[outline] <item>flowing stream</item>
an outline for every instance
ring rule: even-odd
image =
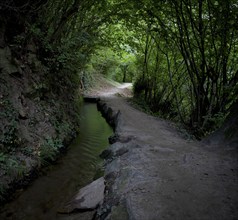
[[[90,213],[66,215],[58,214],[57,212],[66,202],[70,200],[75,193],[81,188],[93,181],[93,177],[102,175],[102,166],[103,162],[99,155],[102,151],[108,147],[108,137],[113,133],[112,129],[98,111],[96,105],[91,103],[84,103],[81,108],[80,113],[81,117],[80,124],[80,133],[70,146],[67,153],[58,161],[56,165],[49,167],[45,175],[41,176],[36,180],[13,201],[4,207],[0,214],[0,219],[28,220],[32,220],[79,219],[89,219]]]

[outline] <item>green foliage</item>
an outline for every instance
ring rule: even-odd
[[[0,152],[0,163],[4,163],[3,164],[6,162],[7,158],[7,156],[2,152]]]
[[[11,120],[9,125],[4,127],[4,131],[1,135],[0,137],[1,139],[0,143],[4,145],[4,146],[10,150],[11,147],[16,147],[18,143],[18,141],[16,133],[16,126],[17,124],[15,120]]]
[[[0,154],[0,164],[4,171],[5,171],[6,175],[13,176],[16,178],[20,178],[23,177],[25,171],[25,167],[20,160],[13,155],[7,154],[6,154],[2,152]]]
[[[59,125],[55,127],[57,132],[60,134],[70,134],[70,133],[72,130],[70,124],[66,122],[60,122],[62,123],[58,124]]]
[[[22,178],[24,176],[25,170],[25,166],[16,158],[9,158],[6,163],[6,171],[7,175],[16,176],[18,178]]]
[[[90,74],[94,74],[97,73],[102,74],[111,79],[115,80],[119,82],[131,82],[134,78],[136,69],[135,64],[135,56],[133,53],[126,51],[123,49],[116,51],[107,47],[99,47],[92,56],[90,62],[88,63],[86,72]]]
[[[109,77],[112,75],[119,64],[119,58],[117,54],[112,50],[108,48],[100,48],[92,55],[91,60],[89,65],[91,66],[91,71],[94,71],[92,72],[102,74]]]
[[[39,101],[40,99],[44,99],[44,97],[49,91],[49,86],[47,82],[45,81],[47,80],[36,83],[38,82],[35,82],[33,83],[31,88],[28,93],[28,96],[34,99],[34,100],[38,100]]]
[[[40,161],[42,166],[46,166],[55,161],[59,153],[61,148],[63,148],[63,145],[62,140],[58,139],[47,138],[44,143],[40,146]]]
[[[80,83],[81,89],[86,90],[91,87],[92,87],[93,81],[93,74],[95,74],[96,73],[94,69],[90,63],[85,66],[85,70],[82,70],[80,74],[80,80],[81,78]]]
[[[220,112],[212,116],[210,115],[206,115],[205,118],[207,128],[206,126],[204,129],[206,133],[206,135],[210,133],[215,129],[217,129],[221,127],[224,122],[224,121],[227,116],[227,114]]]
[[[25,155],[30,157],[34,155],[34,149],[33,149],[29,147],[25,147],[21,149],[21,152]]]
[[[140,97],[136,97],[138,98],[133,98],[131,101],[132,105],[136,107],[138,109],[139,109],[144,112],[151,115],[155,115],[154,114],[151,110],[149,105],[145,102],[145,100]]]
[[[138,75],[134,87],[136,95],[141,97],[153,112],[157,112],[164,117],[180,121],[192,129],[196,133],[201,136],[219,126],[223,118],[222,116],[236,99],[234,95],[236,90],[238,81],[237,74],[237,29],[234,22],[237,18],[237,6],[234,1],[225,2],[211,1],[168,1],[164,2],[156,1],[132,1],[128,3],[122,0],[114,4],[120,10],[116,17],[121,20],[119,24],[124,23],[126,28],[133,30],[137,35],[132,35],[137,43],[136,45],[121,36],[120,30],[118,33],[119,41],[125,42],[135,49],[138,62],[136,66]],[[131,18],[130,13],[136,16]],[[127,8],[122,9],[122,5]]]
[[[78,109],[80,108],[81,102],[81,101],[75,98],[73,99],[72,97],[71,101],[72,100],[71,106],[69,109],[68,103],[64,103],[62,99],[62,102],[58,102],[53,100],[50,100],[51,105],[56,106],[57,106],[54,110],[54,117],[49,117],[50,122],[53,126],[56,132],[57,136],[63,139],[64,137],[71,136],[73,131],[77,130],[78,124],[80,117],[78,113]],[[75,119],[72,122],[71,118]]]
[[[102,7],[104,7],[104,1],[85,1],[87,0],[80,1],[56,2],[52,0],[48,0],[40,10],[43,16],[41,16],[37,23],[32,29],[32,34],[38,37],[41,43],[41,57],[43,58],[42,62],[49,67],[51,73],[48,77],[51,87],[54,92],[58,92],[60,90],[65,91],[66,88],[70,88],[72,93],[77,92],[79,85],[84,89],[90,83],[90,79],[85,72],[85,67],[89,60],[95,48],[95,43],[98,38],[99,23],[101,23],[101,18],[99,17]],[[52,13],[54,11],[54,16]]]
[[[17,147],[20,143],[20,139],[18,138],[17,131],[17,124],[18,116],[16,111],[10,102],[11,101],[6,100],[1,103],[1,106],[0,119],[4,122],[5,126],[1,126],[0,129],[0,144],[4,146],[4,150],[7,151],[11,151],[12,149]]]

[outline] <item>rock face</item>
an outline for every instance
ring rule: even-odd
[[[38,58],[38,45],[34,41],[37,39],[27,39],[20,49],[20,45],[14,45],[9,42],[4,42],[5,37],[5,31],[3,32],[4,27],[1,27],[2,14],[0,12],[0,110],[0,154],[4,155],[4,159],[0,165],[0,204],[3,204],[10,199],[16,188],[20,188],[28,182],[32,180],[36,169],[56,159],[57,155],[62,151],[61,145],[67,146],[78,130],[79,120],[75,119],[78,117],[78,90],[77,93],[77,101],[75,101],[74,93],[71,87],[64,87],[64,91],[60,90],[55,91],[53,88],[55,84],[54,80],[49,77],[49,68],[44,65]],[[11,166],[9,161],[14,161],[21,170],[20,174],[17,172],[9,172],[8,170]],[[58,153],[53,153],[54,156],[48,153],[42,153],[46,149],[54,152],[56,148]],[[31,163],[27,163],[28,159],[38,166],[32,166]],[[47,144],[50,139],[52,144]],[[70,94],[66,91],[69,88]],[[57,146],[52,150],[53,145]]]
[[[75,197],[61,210],[59,210],[59,213],[70,213],[76,211],[76,210],[81,211],[89,211],[97,208],[99,204],[101,204],[103,202],[104,198],[104,192],[105,188],[104,179],[105,178],[101,177],[83,188],[79,190],[79,191]]]

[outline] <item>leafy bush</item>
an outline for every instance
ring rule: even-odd
[[[13,158],[8,158],[8,160],[6,162],[6,173],[9,175],[16,176],[14,177],[22,178],[24,175],[25,171],[25,167],[17,158],[11,157]]]
[[[10,151],[14,148],[20,145],[19,140],[17,133],[17,113],[16,111],[10,102],[10,101],[7,100],[3,102],[2,103],[0,115],[0,119],[4,121],[3,126],[0,126],[0,144],[4,146],[4,150],[6,151]]]
[[[25,170],[25,166],[19,160],[19,159],[14,156],[9,154],[4,154],[2,151],[0,154],[0,164],[3,169],[5,172],[5,174],[21,178],[22,177],[23,177]]]
[[[40,159],[41,165],[45,166],[55,161],[55,160],[58,155],[61,148],[63,147],[62,140],[58,139],[47,138],[43,144],[41,145],[40,150]]]
[[[7,156],[2,152],[0,154],[0,164],[4,164],[6,161],[7,160]]]

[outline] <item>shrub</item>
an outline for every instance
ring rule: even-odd
[[[58,139],[47,138],[43,144],[41,145],[40,150],[40,161],[42,166],[44,166],[48,165],[56,160],[57,157],[61,148],[63,147],[62,140]]]

